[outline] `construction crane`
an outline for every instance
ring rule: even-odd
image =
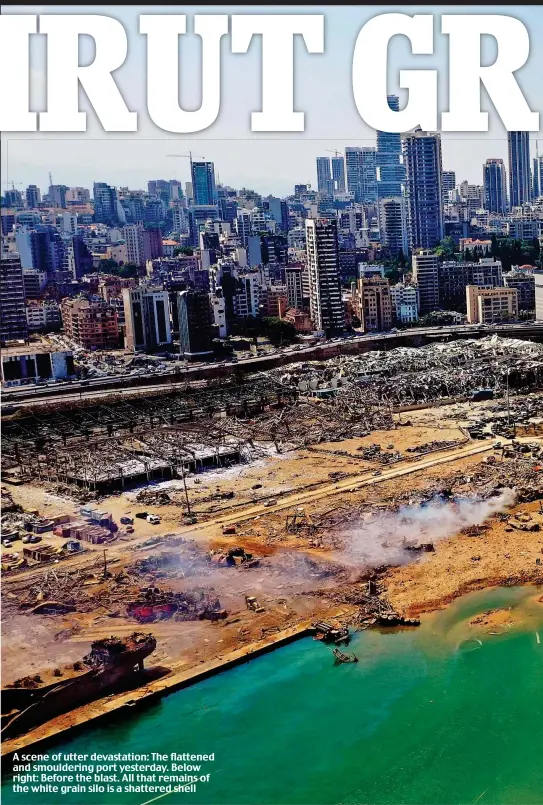
[[[19,181],[15,182],[13,180],[9,180],[2,183],[6,186],[7,186],[11,185],[11,189],[15,190],[15,184],[22,185],[25,183]]]
[[[336,158],[343,155],[341,151],[335,150],[326,149],[327,152],[332,153],[334,154]]]
[[[182,154],[178,155],[168,154],[167,157],[172,158],[187,158],[190,160],[191,172],[192,173],[193,156],[196,156],[196,158],[201,159],[205,159],[205,157],[201,155],[193,155],[192,151],[188,151],[190,152],[187,154]]]

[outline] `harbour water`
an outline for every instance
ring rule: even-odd
[[[215,753],[215,761],[204,769],[212,774],[209,783],[198,786],[196,792],[172,793],[156,799],[157,794],[66,794],[60,799],[49,794],[14,794],[9,777],[4,778],[2,792],[3,803],[50,805],[61,801],[66,805],[138,805],[152,801],[167,805],[190,802],[199,805],[461,805],[542,805],[543,795],[543,605],[536,601],[542,590],[528,587],[491,590],[466,596],[443,611],[423,620],[421,628],[381,633],[370,629],[355,636],[347,650],[358,654],[358,664],[335,665],[330,648],[308,637],[159,701],[143,711],[131,713],[51,747],[50,752]],[[496,607],[511,607],[513,626],[470,625],[469,621],[479,613]]]

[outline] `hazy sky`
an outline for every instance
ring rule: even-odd
[[[1,13],[71,13],[104,14],[117,18],[128,32],[129,50],[126,62],[115,75],[129,109],[139,112],[138,133],[106,134],[92,111],[85,94],[81,91],[81,109],[90,113],[87,132],[79,134],[11,133],[2,136],[2,188],[14,181],[20,190],[32,182],[47,190],[49,170],[55,184],[91,186],[94,180],[143,189],[150,178],[189,180],[188,159],[173,159],[167,155],[192,153],[214,161],[219,180],[234,187],[248,186],[262,193],[289,194],[296,182],[316,184],[315,157],[334,149],[342,150],[348,145],[374,145],[375,132],[363,123],[353,101],[351,69],[355,39],[364,22],[378,14],[397,12],[435,14],[435,55],[411,57],[407,40],[399,36],[391,43],[389,59],[389,92],[397,92],[398,70],[408,68],[431,68],[439,70],[439,109],[448,108],[448,38],[440,34],[440,13],[498,13],[517,17],[528,27],[531,43],[531,58],[516,76],[532,110],[540,112],[543,126],[543,8],[511,5],[490,9],[484,6],[398,7],[394,6],[246,7],[81,6],[77,7],[8,6]],[[301,39],[296,44],[295,77],[295,110],[305,112],[306,130],[302,133],[267,135],[250,132],[250,113],[260,109],[261,83],[261,45],[256,37],[245,55],[231,55],[229,37],[222,38],[222,109],[215,124],[199,135],[173,135],[159,129],[150,121],[146,109],[146,37],[138,33],[140,13],[185,13],[188,17],[188,35],[181,37],[181,101],[184,108],[193,109],[200,106],[201,57],[198,37],[190,35],[194,13],[321,13],[325,15],[325,54],[309,55]],[[482,107],[490,116],[490,132],[461,135],[443,134],[443,168],[457,171],[457,179],[482,184],[482,164],[487,157],[507,158],[507,134],[484,89]],[[45,36],[32,36],[31,108],[35,111],[45,110]],[[485,63],[494,61],[494,40],[484,43]],[[543,135],[532,134],[533,154],[538,136],[543,154]],[[83,56],[90,58],[89,42],[82,41]]]

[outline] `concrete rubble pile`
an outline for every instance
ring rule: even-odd
[[[125,570],[130,577],[144,577],[150,581],[167,578],[180,579],[197,575],[211,575],[213,567],[207,554],[192,541],[180,551],[162,551],[137,560]]]
[[[541,392],[529,395],[518,397],[510,396],[505,401],[501,398],[498,403],[487,403],[467,413],[468,424],[467,429],[471,437],[480,439],[489,438],[493,435],[508,438],[512,438],[517,435],[543,435],[543,408]],[[459,411],[455,406],[445,413],[445,417],[456,420],[466,416],[466,412]]]
[[[453,449],[451,448],[457,447],[462,443],[458,440],[436,440],[416,446],[406,448],[406,453],[411,453],[422,454],[438,450]]]
[[[340,564],[319,559],[318,561],[304,553],[283,551],[274,555],[272,559],[262,559],[259,566],[266,569],[267,573],[280,575],[286,581],[290,580],[298,582],[316,580],[334,579],[339,581],[348,578],[349,574],[345,567]]]
[[[92,611],[97,604],[93,597],[93,588],[107,580],[104,576],[104,562],[102,558],[75,569],[49,568],[38,577],[21,578],[20,582],[10,584],[9,588],[2,588],[2,605],[5,613],[15,614],[19,609],[31,614],[62,614],[63,612],[76,610],[86,612]],[[99,604],[105,603],[106,599],[101,593]]]
[[[376,568],[367,578],[356,583],[337,588],[332,592],[328,590],[315,590],[308,594],[325,598],[337,604],[347,604],[359,608],[351,616],[342,616],[342,622],[357,627],[366,628],[370,626],[415,626],[421,624],[417,618],[410,618],[401,613],[397,612],[383,594],[383,590],[379,582],[379,576],[386,568]]]
[[[168,493],[163,490],[155,490],[151,488],[149,489],[143,489],[136,494],[136,501],[144,505],[158,505],[163,506],[168,505],[172,502]]]
[[[220,620],[227,617],[227,612],[222,607],[212,588],[206,589],[200,587],[190,591],[180,592],[154,587],[140,588],[137,598],[127,604],[127,615],[140,623],[149,623],[172,618],[177,621],[206,620]]]
[[[401,347],[385,351],[376,351],[354,356],[339,356],[324,362],[310,362],[290,365],[288,371],[276,369],[269,373],[286,389],[296,389],[300,394],[311,395],[329,389],[339,397],[354,386],[362,390],[376,400],[398,406],[451,398],[465,397],[482,388],[490,388],[497,394],[504,393],[508,385],[513,390],[527,390],[539,388],[543,385],[543,346],[535,343],[503,338],[494,335],[478,340],[434,344],[418,348]]]
[[[360,452],[361,458],[368,461],[373,461],[383,465],[394,464],[403,459],[402,454],[392,449],[383,450],[379,444],[373,444],[367,447],[360,447],[356,449]]]
[[[4,521],[4,516],[8,514],[17,513],[22,512],[22,507],[14,503],[13,498],[10,492],[6,488],[2,486],[0,492],[1,497],[0,504],[0,510],[2,514],[2,524]]]
[[[448,474],[423,490],[414,490],[393,498],[393,506],[398,508],[402,505],[416,505],[440,496],[448,498],[475,497],[479,499],[486,499],[500,493],[504,489],[512,489],[519,503],[543,499],[543,448],[537,443],[528,444],[515,442],[504,451],[503,457],[490,456],[477,464],[468,472],[456,472]]]

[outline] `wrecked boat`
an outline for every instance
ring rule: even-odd
[[[324,621],[321,621],[311,624],[314,631],[314,639],[320,640],[328,643],[332,642],[338,644],[343,643],[347,644],[349,642],[350,638],[348,627],[344,626],[336,626]]]
[[[337,648],[333,648],[332,652],[335,658],[336,663],[357,663],[359,658],[353,653],[349,654],[341,651]]]
[[[112,637],[95,641],[91,645],[91,651],[82,660],[63,667],[18,679],[2,688],[2,721],[1,736],[3,740],[20,735],[31,729],[119,687],[139,685],[143,682],[144,660],[156,649],[156,638],[151,634],[135,632],[127,638]]]

